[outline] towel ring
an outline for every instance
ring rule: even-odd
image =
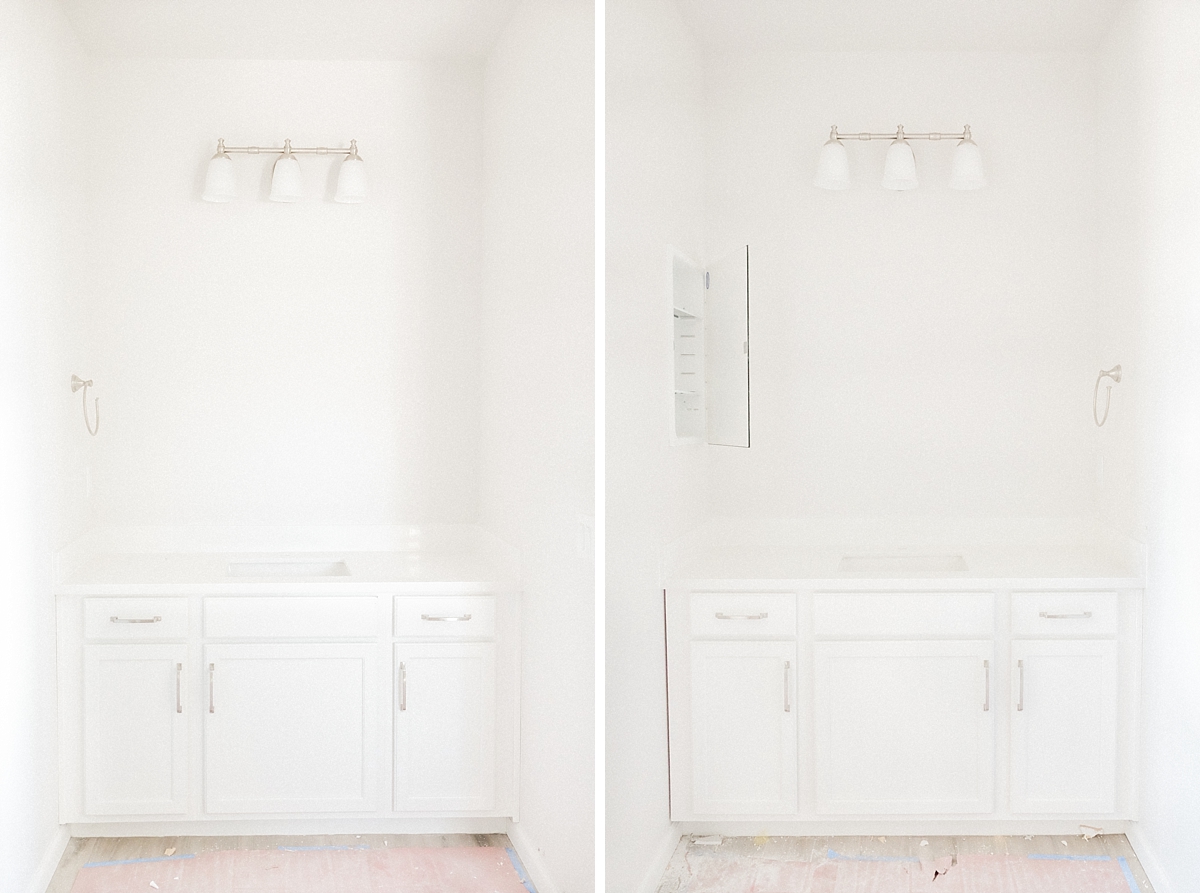
[[[1116,383],[1120,383],[1122,372],[1119,364],[1108,370],[1101,370],[1097,378],[1094,390],[1093,407],[1093,414],[1096,425],[1101,428],[1106,422],[1110,409],[1112,385],[1106,385],[1106,404],[1103,419],[1098,416],[1098,391],[1101,381],[1106,377],[1111,379]]]
[[[77,375],[73,374],[71,378],[71,386],[72,394],[83,388],[83,409],[85,424],[90,434],[95,437],[98,433],[99,427],[99,419],[98,398],[94,398],[95,420],[95,425],[94,430],[91,423],[86,402],[87,392],[88,387],[94,386],[92,380],[83,380]]]

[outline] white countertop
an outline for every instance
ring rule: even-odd
[[[1140,587],[1144,585],[1144,546],[1087,520],[1072,519],[981,521],[835,521],[730,519],[712,520],[670,546],[663,568],[665,580],[713,581],[736,580],[798,581],[837,588],[865,580],[876,586],[893,582],[905,586],[925,582],[944,588],[946,584],[994,585],[999,581],[1087,584],[1089,580],[1109,586]]]
[[[520,566],[513,551],[478,527],[449,525],[438,528],[368,528],[265,530],[166,530],[134,529],[97,531],[57,555],[56,593],[71,594],[316,593],[462,592],[517,588]]]

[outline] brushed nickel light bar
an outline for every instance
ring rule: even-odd
[[[223,138],[217,140],[217,153],[210,159],[202,197],[205,201],[224,203],[236,199],[236,188],[231,154],[266,155],[278,155],[273,168],[270,200],[280,202],[295,202],[303,198],[303,186],[300,166],[295,155],[339,155],[346,156],[341,163],[334,201],[342,203],[360,203],[366,199],[366,186],[362,158],[358,155],[357,140],[351,140],[349,148],[313,147],[293,147],[289,138],[285,139],[282,147],[240,146],[226,146]]]
[[[949,187],[956,190],[977,190],[985,185],[981,156],[977,145],[972,139],[970,126],[965,124],[961,132],[936,132],[906,133],[902,124],[893,133],[867,132],[840,134],[835,124],[831,129],[829,138],[822,148],[814,185],[825,190],[844,190],[850,187],[849,157],[843,142],[853,141],[892,140],[886,156],[882,185],[885,189],[901,191],[914,189],[918,186],[914,154],[907,140],[959,140],[955,153]]]

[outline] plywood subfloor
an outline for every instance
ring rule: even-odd
[[[267,850],[282,846],[293,847],[366,847],[370,848],[421,847],[512,847],[506,834],[389,835],[375,834],[351,835],[180,837],[71,838],[46,893],[69,893],[80,869],[89,863],[151,858],[164,855],[168,849],[174,848],[174,855],[197,854],[222,850]]]
[[[1079,857],[1107,856],[1113,860],[1125,859],[1141,893],[1153,893],[1153,889],[1124,834],[1097,836],[1085,841],[1080,835],[1070,836],[852,837],[722,837],[717,845],[711,845],[713,838],[694,835],[682,837],[658,888],[658,893],[711,893],[712,879],[721,875],[710,871],[716,862],[727,860],[731,863],[804,862],[816,863],[827,860],[831,851],[850,859],[916,858],[931,861],[941,858],[972,855],[1005,856],[1053,855]],[[718,893],[747,893],[746,872],[731,871],[726,873],[731,888]]]

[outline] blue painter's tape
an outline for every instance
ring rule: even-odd
[[[1135,878],[1125,857],[1118,857],[1118,862],[1129,886],[1131,893],[1141,893],[1140,888]]]
[[[878,862],[890,862],[919,863],[920,859],[916,857],[864,856],[851,856],[838,853],[832,849],[827,850],[827,856],[828,860],[845,861]]]
[[[122,860],[86,863],[83,867],[88,868],[112,866],[140,863],[148,863],[183,860],[195,858],[195,854],[178,855]]]
[[[537,893],[533,883],[523,866],[519,857],[515,850],[510,847],[506,847],[505,850],[524,887],[531,893]]]
[[[278,850],[290,852],[319,851],[338,851],[361,850],[369,849],[367,845],[349,846],[338,845],[316,846],[284,846],[282,845],[277,847]]]
[[[1054,854],[1031,854],[1026,858],[1033,860],[1081,861],[1085,862],[1110,861],[1111,857],[1104,855],[1076,855]]]

